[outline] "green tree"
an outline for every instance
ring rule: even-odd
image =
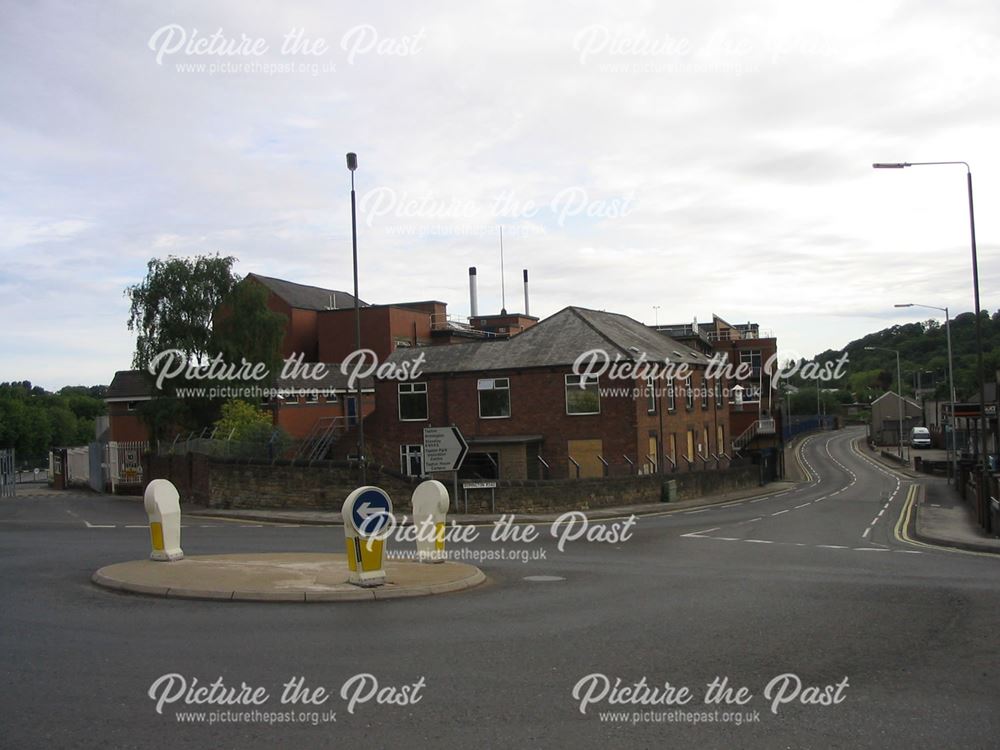
[[[274,429],[270,413],[242,400],[234,399],[226,402],[221,406],[221,415],[215,424],[218,437],[227,438],[238,441],[260,441],[262,437],[265,441]]]
[[[217,255],[188,258],[169,257],[165,260],[154,258],[148,262],[146,277],[142,282],[128,287],[125,292],[130,300],[129,330],[137,333],[136,348],[133,359],[134,367],[145,372],[151,360],[160,352],[179,349],[189,360],[199,360],[211,354],[213,316],[222,301],[231,293],[237,282],[231,268],[236,259],[231,256],[223,257]]]
[[[244,280],[233,289],[223,302],[215,316],[212,341],[214,351],[221,353],[225,361],[237,364],[244,360],[251,363],[264,363],[271,375],[265,382],[258,382],[257,385],[272,385],[281,369],[282,361],[280,349],[288,319],[285,315],[273,311],[267,307],[268,294],[265,288],[256,283]]]

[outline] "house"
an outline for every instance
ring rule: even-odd
[[[494,339],[442,347],[396,350],[386,361],[396,366],[411,365],[417,357],[424,357],[418,377],[403,381],[377,377],[375,384],[377,409],[365,422],[370,457],[407,475],[422,475],[423,428],[458,425],[471,447],[459,476],[510,479],[589,477],[639,472],[704,470],[727,466],[730,459],[730,426],[725,383],[705,380],[708,357],[623,315],[569,306],[508,339]],[[618,380],[609,372],[574,371],[573,365],[582,354],[597,350],[606,352],[609,359],[633,366],[643,362],[685,364],[692,374],[682,382],[649,379],[635,371]]]
[[[899,445],[899,430],[901,417],[904,444],[908,439],[909,431],[916,426],[922,426],[924,422],[923,410],[920,404],[908,398],[902,398],[892,391],[888,391],[871,402],[871,412],[870,435],[872,440],[879,445]]]
[[[140,414],[139,408],[142,403],[151,400],[153,391],[150,382],[137,370],[125,370],[116,372],[104,398],[108,408],[108,440],[120,442],[145,441],[149,440],[149,429]]]

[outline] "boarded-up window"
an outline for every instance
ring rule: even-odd
[[[590,439],[588,440],[568,440],[568,451],[569,457],[575,460],[580,467],[580,477],[603,477],[603,465],[599,457],[603,455],[603,443],[601,439]],[[568,461],[569,477],[576,477],[576,467],[572,461]]]

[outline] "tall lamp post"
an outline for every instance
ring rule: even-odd
[[[883,347],[866,346],[864,350],[878,350],[892,352],[895,354],[897,367],[898,399],[899,408],[898,413],[898,450],[901,460],[903,456],[902,448],[903,436],[903,398],[901,382],[901,375],[899,351]]]
[[[356,351],[361,351],[360,303],[359,298],[358,269],[357,235],[356,212],[356,195],[354,181],[354,174],[358,165],[356,153],[351,152],[346,155],[347,166],[351,174],[351,206],[354,292],[355,328],[355,337]],[[366,469],[365,443],[363,421],[362,381],[358,378],[356,384],[356,416],[358,431],[357,453],[361,474],[362,485],[367,484]]]
[[[948,423],[951,430],[950,440],[947,444],[950,465],[953,477],[957,477],[957,454],[954,443],[955,437],[955,422],[954,412],[956,399],[953,370],[953,360],[950,330],[950,315],[948,307],[939,307],[916,303],[894,304],[896,308],[918,307],[943,311],[946,317],[946,332],[948,359],[950,407]]]
[[[985,398],[985,377],[983,361],[982,332],[977,250],[975,228],[973,192],[971,169],[968,163],[963,161],[937,161],[929,162],[873,163],[873,169],[898,169],[915,166],[956,165],[964,166],[967,172],[967,188],[969,212],[975,316],[975,328],[977,351],[977,372],[980,394],[979,443],[982,459],[978,496],[978,512],[980,524],[985,527],[988,523],[987,507],[986,503],[988,480]]]

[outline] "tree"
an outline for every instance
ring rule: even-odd
[[[220,417],[215,424],[217,436],[238,441],[259,441],[262,437],[266,440],[274,429],[271,417],[269,413],[243,400],[234,399],[222,404]]]
[[[212,340],[213,351],[221,353],[226,362],[240,363],[241,358],[253,363],[261,362],[267,365],[270,376],[266,383],[255,383],[262,386],[272,384],[280,370],[282,362],[280,349],[287,322],[287,316],[270,310],[267,306],[267,291],[259,284],[244,280],[233,289],[223,302],[215,317]]]
[[[173,349],[181,351],[191,360],[200,360],[211,353],[213,315],[220,304],[232,291],[238,281],[231,269],[236,259],[231,256],[223,257],[217,255],[189,258],[169,257],[165,260],[154,258],[147,263],[147,275],[142,282],[128,287],[125,291],[131,302],[128,329],[137,333],[136,347],[132,365],[145,373],[151,360],[159,353]]]

